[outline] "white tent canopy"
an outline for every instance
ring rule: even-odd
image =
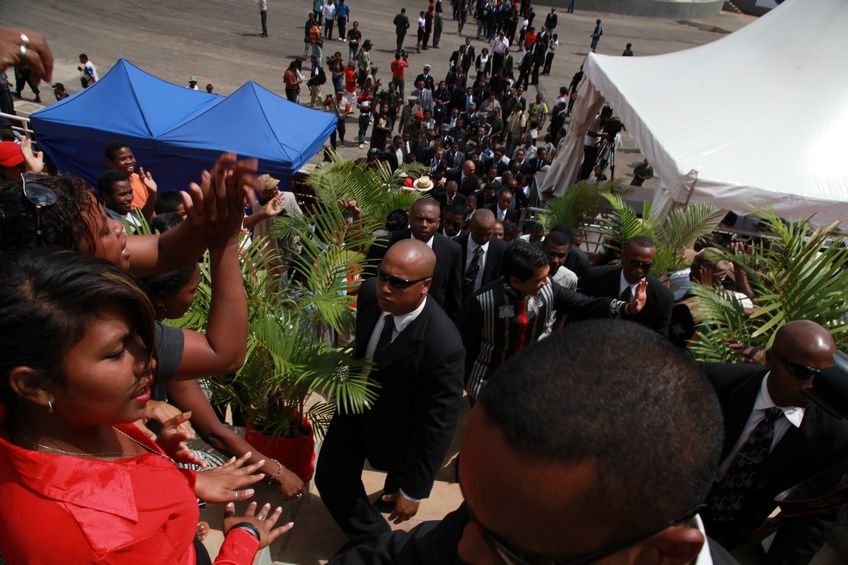
[[[740,214],[749,213],[753,207],[771,209],[785,218],[805,218],[816,213],[814,221],[821,223],[848,218],[848,62],[848,0],[787,0],[781,6],[736,32],[711,43],[675,53],[648,57],[616,57],[591,54],[586,62],[569,133],[542,186],[560,195],[575,178],[582,155],[583,134],[604,100],[611,105],[653,167],[661,185],[675,202],[708,201]]]

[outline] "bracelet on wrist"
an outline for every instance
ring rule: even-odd
[[[251,534],[259,541],[261,541],[261,535],[258,529],[252,524],[248,522],[241,522],[233,526],[230,530],[239,529],[243,530]]]
[[[269,460],[276,465],[276,472],[272,475],[268,475],[267,480],[270,483],[275,483],[279,482],[279,478],[282,473],[283,469],[282,464],[278,460],[274,459]]]

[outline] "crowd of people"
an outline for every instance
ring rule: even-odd
[[[580,226],[543,227],[520,216],[532,203],[531,179],[546,166],[563,130],[572,84],[557,101],[545,135],[548,107],[539,95],[528,105],[523,90],[550,62],[556,11],[535,31],[530,1],[475,0],[451,3],[460,32],[471,13],[477,20],[477,36],[492,42],[476,56],[470,38],[451,57],[450,75],[438,83],[425,65],[402,106],[408,57],[399,36],[391,81],[383,92],[365,41],[344,0],[316,1],[304,37],[318,78],[323,74],[322,45],[338,29],[356,55],[345,63],[338,52],[326,63],[335,91],[323,102],[341,118],[333,144],[343,142],[352,95],[360,112],[358,143],[372,126],[367,162],[424,163],[427,172],[409,181],[423,196],[387,220],[387,233],[370,247],[356,294],[355,356],[370,365],[369,379],[381,385],[375,402],[364,414],[335,413],[320,449],[315,480],[324,505],[348,539],[331,563],[523,563],[554,562],[735,563],[729,552],[763,524],[776,507],[774,496],[848,456],[848,426],[814,404],[804,394],[834,362],[835,344],[827,329],[809,320],[786,320],[758,364],[695,364],[674,339],[674,310],[692,296],[684,283],[678,296],[652,274],[658,243],[639,236],[592,256],[582,246]],[[281,462],[266,457],[221,423],[196,379],[237,372],[246,356],[248,306],[239,265],[239,239],[288,207],[278,180],[257,173],[257,161],[225,154],[184,191],[161,192],[152,173],[137,166],[131,144],[118,140],[104,145],[103,171],[94,187],[77,177],[50,171],[31,139],[11,137],[0,142],[0,518],[0,551],[8,563],[95,562],[208,563],[197,501],[226,504],[223,545],[215,563],[251,563],[257,551],[291,530],[293,523],[277,525],[283,509],[253,503],[239,516],[231,503],[253,497],[251,486],[263,478],[277,485],[283,498],[301,499],[307,486]],[[444,518],[401,533],[389,527],[413,518],[428,498],[452,441],[465,400],[472,406],[457,459],[463,503]],[[783,518],[765,558],[768,563],[806,563],[812,558],[837,515],[833,511]],[[677,278],[720,286],[754,309],[757,294],[717,249],[727,243],[713,237],[691,249],[692,266]],[[40,34],[2,27],[0,67],[27,66],[35,85],[52,77],[52,54]],[[161,324],[186,312],[199,285],[198,258],[208,253],[212,288],[208,325],[202,333]],[[606,109],[589,128],[582,173],[598,175],[599,138],[612,143],[618,126]],[[439,1],[418,16],[420,49],[438,47],[443,21]],[[185,445],[195,433],[231,459],[213,468]],[[377,502],[369,500],[360,476],[366,462],[387,475]],[[362,221],[356,201],[337,202],[352,224]],[[296,100],[301,70],[293,61],[286,89]],[[520,58],[518,80],[509,65],[516,35]],[[410,27],[403,9],[394,20],[400,37]],[[153,236],[137,232],[150,222]],[[598,20],[593,45],[603,33]]]

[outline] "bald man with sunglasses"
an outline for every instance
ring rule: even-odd
[[[375,404],[363,414],[335,414],[321,448],[317,466],[316,485],[326,507],[350,540],[348,545],[373,544],[390,529],[380,510],[387,512],[389,521],[400,523],[415,515],[421,500],[428,497],[454,432],[461,403],[465,353],[458,330],[439,305],[429,297],[437,257],[425,243],[412,238],[395,242],[387,251],[377,270],[377,276],[365,280],[357,297],[356,356],[371,363],[369,378],[380,384]],[[360,477],[366,458],[373,468],[387,472],[384,489],[376,508],[370,504]]]
[[[765,365],[709,363],[704,365],[705,372],[717,391],[725,421],[725,440],[716,481],[707,500],[708,509],[704,513],[707,533],[730,549],[742,542],[750,532],[759,527],[776,507],[774,496],[848,456],[848,422],[837,419],[810,401],[804,393],[812,387],[819,373],[834,366],[835,342],[826,329],[811,320],[790,321],[777,331],[772,346],[765,354]],[[808,564],[822,544],[825,535],[835,524],[836,512],[822,512],[806,516],[781,519],[764,564]],[[822,494],[834,485],[821,485]]]

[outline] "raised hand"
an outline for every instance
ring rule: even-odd
[[[249,451],[237,459],[233,457],[225,465],[198,473],[195,485],[195,491],[198,498],[211,503],[222,503],[243,500],[252,497],[255,491],[251,489],[240,490],[265,478],[264,473],[253,474],[266,463],[264,459],[248,466],[244,466],[253,453]]]
[[[0,27],[0,72],[12,66],[23,64],[31,70],[31,78],[37,86],[42,79],[48,82],[52,81],[53,63],[53,55],[46,41],[40,33],[13,27]],[[21,46],[24,46],[23,60],[21,59],[22,53]],[[26,42],[22,39],[22,35],[26,38]]]
[[[39,151],[34,153],[32,149],[32,141],[25,135],[21,137],[20,149],[25,160],[27,172],[37,174],[42,172],[44,168],[43,152]]]
[[[644,307],[647,301],[647,291],[648,283],[647,279],[643,279],[637,284],[633,299],[627,306],[627,314],[632,315],[638,314]]]
[[[258,514],[256,513],[257,503],[251,502],[243,515],[235,516],[235,507],[234,503],[228,503],[225,508],[225,516],[223,524],[223,530],[226,535],[235,525],[246,522],[256,527],[260,534],[260,549],[266,547],[291,529],[294,523],[289,522],[279,527],[274,528],[282,513],[282,508],[278,506],[269,516],[270,504],[263,505]]]
[[[156,193],[158,186],[154,180],[151,173],[145,171],[143,167],[139,167],[139,173],[142,180],[147,188],[149,192]]]
[[[209,248],[221,248],[237,242],[244,216],[244,209],[249,186],[257,189],[255,174],[258,163],[256,159],[237,160],[233,153],[225,153],[217,160],[211,172],[202,171],[200,184],[192,183],[187,191],[182,193],[183,200],[187,215],[187,220],[193,231],[205,239]]]

